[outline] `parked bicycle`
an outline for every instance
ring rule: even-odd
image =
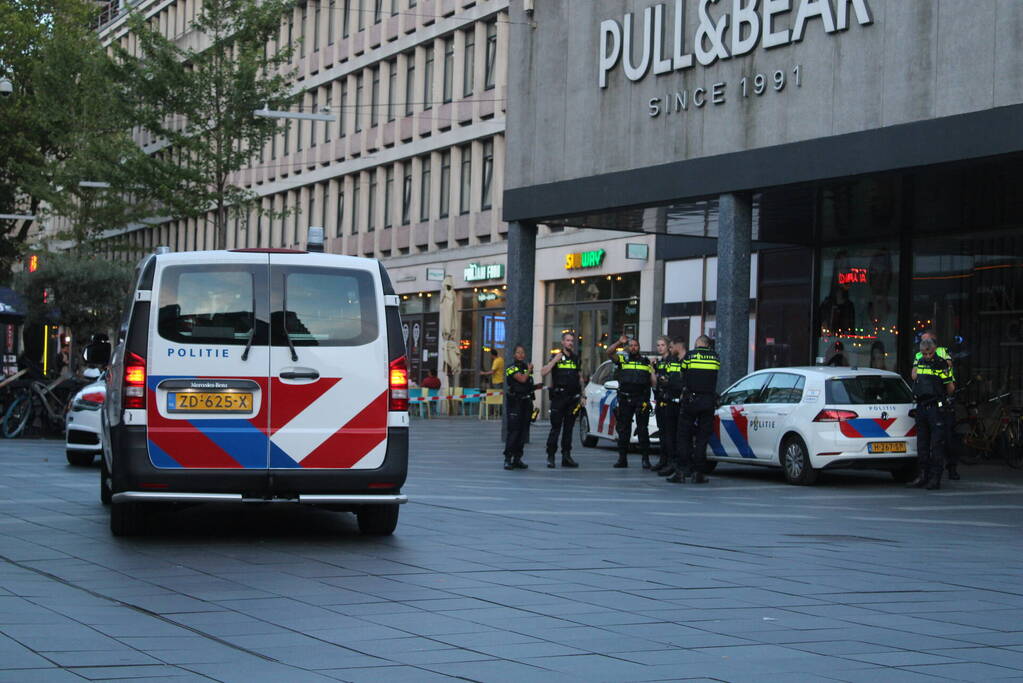
[[[69,400],[81,385],[80,381],[69,378],[60,378],[50,383],[35,379],[19,385],[14,389],[14,398],[4,412],[0,429],[5,438],[16,438],[23,435],[29,427],[39,420],[42,432],[48,435],[56,435],[62,433],[64,429]]]
[[[977,402],[967,403],[966,408],[966,417],[957,420],[954,430],[962,445],[961,460],[967,464],[976,464],[984,461],[1003,460],[1010,466],[1016,468],[1023,468],[1023,411],[1010,405],[1011,392],[1005,392]]]

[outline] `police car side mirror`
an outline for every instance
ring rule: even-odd
[[[616,380],[612,380],[604,383],[604,388],[608,390],[613,390],[617,391],[619,388],[619,382]]]

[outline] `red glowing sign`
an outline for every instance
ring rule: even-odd
[[[868,281],[867,268],[854,268],[843,271],[839,271],[837,276],[839,285],[866,284]]]

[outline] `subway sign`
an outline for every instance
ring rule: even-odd
[[[484,265],[476,263],[471,263],[464,269],[463,274],[465,282],[473,282],[497,279],[504,278],[504,264],[490,264]]]
[[[566,270],[573,270],[595,268],[602,266],[606,251],[602,249],[599,250],[566,254],[565,261],[565,266]]]

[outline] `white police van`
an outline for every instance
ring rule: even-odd
[[[376,260],[294,250],[266,249],[173,253],[161,248],[140,263],[119,342],[113,354],[104,408],[101,498],[111,504],[111,531],[115,536],[143,533],[154,504],[218,502],[295,502],[354,512],[363,534],[392,534],[397,522],[408,458],[408,389],[405,351],[398,311],[398,301],[384,267]]]

